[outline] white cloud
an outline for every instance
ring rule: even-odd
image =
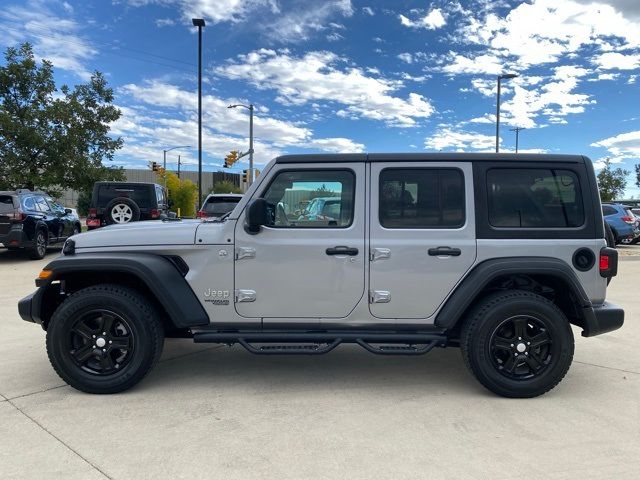
[[[127,101],[126,106],[120,106],[122,117],[112,125],[112,134],[124,137],[125,147],[118,154],[118,162],[127,158],[146,160],[157,156],[163,145],[195,145],[197,134],[197,96],[195,91],[189,91],[168,83],[157,81],[147,81],[143,85],[127,84],[119,90],[118,99],[120,103]],[[276,156],[285,153],[287,148],[299,148],[332,152],[364,152],[364,145],[345,137],[316,138],[311,130],[305,126],[268,117],[266,111],[258,106],[254,117],[255,141],[255,162],[263,165]],[[235,98],[220,98],[213,95],[203,95],[203,150],[209,158],[221,158],[232,149],[246,150],[248,143],[248,115],[245,109],[228,109],[226,105],[243,102]],[[189,164],[192,153],[187,150],[183,152],[185,164]]]
[[[440,69],[445,73],[453,75],[464,74],[485,74],[496,75],[502,73],[505,69],[503,66],[504,61],[495,55],[487,54],[478,55],[470,58],[450,51],[448,57],[449,63]]]
[[[614,69],[621,70],[632,70],[640,68],[640,53],[636,54],[623,54],[616,52],[607,52],[593,58],[593,62],[599,67],[603,69],[610,70]]]
[[[434,8],[425,15],[415,20],[413,20],[404,15],[400,14],[399,17],[402,25],[412,28],[424,28],[430,30],[434,30],[442,27],[446,24],[446,20],[441,9]]]
[[[161,28],[167,26],[172,26],[176,24],[175,20],[174,20],[170,18],[167,18],[163,19],[159,19],[155,20],[155,23],[157,27]]]
[[[193,18],[203,18],[209,23],[232,22],[240,22],[244,21],[255,11],[261,8],[267,8],[276,14],[279,10],[278,5],[276,0],[125,0],[130,5],[136,7],[142,7],[150,4],[167,5],[172,5],[177,6],[180,10],[184,19],[189,21]]]
[[[591,144],[592,147],[599,147],[606,148],[611,156],[620,161],[625,158],[640,159],[640,130],[621,134],[598,141]]]
[[[49,8],[48,4],[39,0],[28,0],[24,6],[12,5],[0,8],[0,23],[3,33],[0,44],[14,45],[20,42],[28,41],[32,43],[36,57],[40,59],[46,58],[57,68],[69,71],[79,76],[83,80],[89,79],[91,74],[87,67],[86,63],[97,54],[97,50],[88,43],[82,36],[82,26],[72,18],[59,16]],[[67,15],[72,13],[63,6]]]
[[[463,151],[471,149],[478,151],[491,151],[495,149],[495,137],[491,135],[487,135],[478,133],[455,130],[450,127],[442,127],[435,134],[425,140],[425,148],[435,150],[440,150],[451,149],[459,151]]]
[[[370,16],[374,16],[375,14],[374,10],[370,7],[363,7],[362,10],[364,13]]]
[[[365,70],[350,66],[346,60],[333,53],[324,51],[307,52],[303,57],[295,57],[287,51],[276,52],[272,50],[261,49],[244,55],[239,55],[236,61],[214,69],[217,74],[235,79],[244,79],[259,89],[275,89],[278,93],[277,101],[284,104],[301,105],[310,102],[323,100],[344,105],[336,114],[349,118],[365,118],[382,121],[389,125],[407,127],[415,125],[417,118],[428,118],[435,110],[428,99],[417,93],[410,93],[406,99],[392,94],[404,85],[400,80],[393,80],[368,76]]]
[[[402,53],[397,55],[397,58],[406,63],[409,64],[413,63],[413,58],[411,54],[409,53]]]
[[[327,40],[333,42],[338,41],[344,38],[342,35],[336,32],[329,33],[326,37]]]

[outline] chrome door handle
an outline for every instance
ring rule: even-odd
[[[430,248],[427,253],[431,256],[460,256],[462,251],[458,248],[454,248],[443,246],[435,248]]]

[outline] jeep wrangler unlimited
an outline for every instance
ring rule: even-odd
[[[231,213],[215,221],[183,220],[116,225],[68,239],[61,256],[48,264],[36,279],[37,291],[19,302],[21,318],[40,324],[46,332],[47,353],[55,370],[69,385],[88,393],[122,392],[140,381],[160,358],[164,336],[189,337],[195,341],[239,345],[256,354],[322,354],[343,343],[356,343],[376,355],[424,354],[436,347],[459,346],[468,369],[489,390],[507,397],[535,397],[557,386],[568,370],[574,353],[573,324],[587,337],[621,328],[624,310],[605,301],[607,282],[617,273],[617,251],[606,246],[600,200],[591,161],[583,156],[439,153],[435,154],[359,154],[282,156],[272,161]],[[309,204],[323,204],[309,214]]]

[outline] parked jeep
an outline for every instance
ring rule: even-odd
[[[507,397],[535,397],[557,386],[569,369],[574,354],[573,324],[588,338],[622,327],[624,310],[605,301],[607,281],[617,273],[617,251],[606,246],[600,200],[591,161],[583,156],[563,155],[437,153],[433,154],[362,154],[281,156],[272,161],[231,213],[212,223],[193,220],[137,223],[77,236],[65,242],[64,255],[48,264],[36,279],[37,291],[19,302],[21,318],[41,325],[46,332],[47,353],[54,368],[67,383],[84,392],[107,393],[123,391],[140,381],[160,358],[164,337],[189,337],[199,343],[240,344],[250,352],[260,354],[322,354],[344,343],[355,343],[378,355],[422,355],[436,347],[459,346],[466,366],[487,389]],[[323,197],[340,200],[329,216],[288,215],[277,206],[298,205],[317,196],[320,189]]]
[[[80,233],[81,227],[79,219],[73,212],[54,201],[47,193],[25,189],[20,189],[15,191],[0,191],[0,244],[10,250],[23,250],[33,259],[42,259],[46,254],[48,245],[61,244],[69,237]]]
[[[90,206],[86,222],[88,228],[92,229],[111,224],[124,224],[141,220],[154,220],[164,218],[168,212],[169,207],[165,190],[162,186],[153,183],[135,182],[110,182],[98,182],[94,184]]]

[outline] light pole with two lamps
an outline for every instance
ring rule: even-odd
[[[499,153],[499,134],[500,112],[500,105],[501,85],[501,81],[504,80],[512,79],[518,76],[517,74],[512,73],[508,74],[502,74],[497,77],[497,87],[496,122],[496,136],[495,143],[496,141],[495,149],[496,153]]]

